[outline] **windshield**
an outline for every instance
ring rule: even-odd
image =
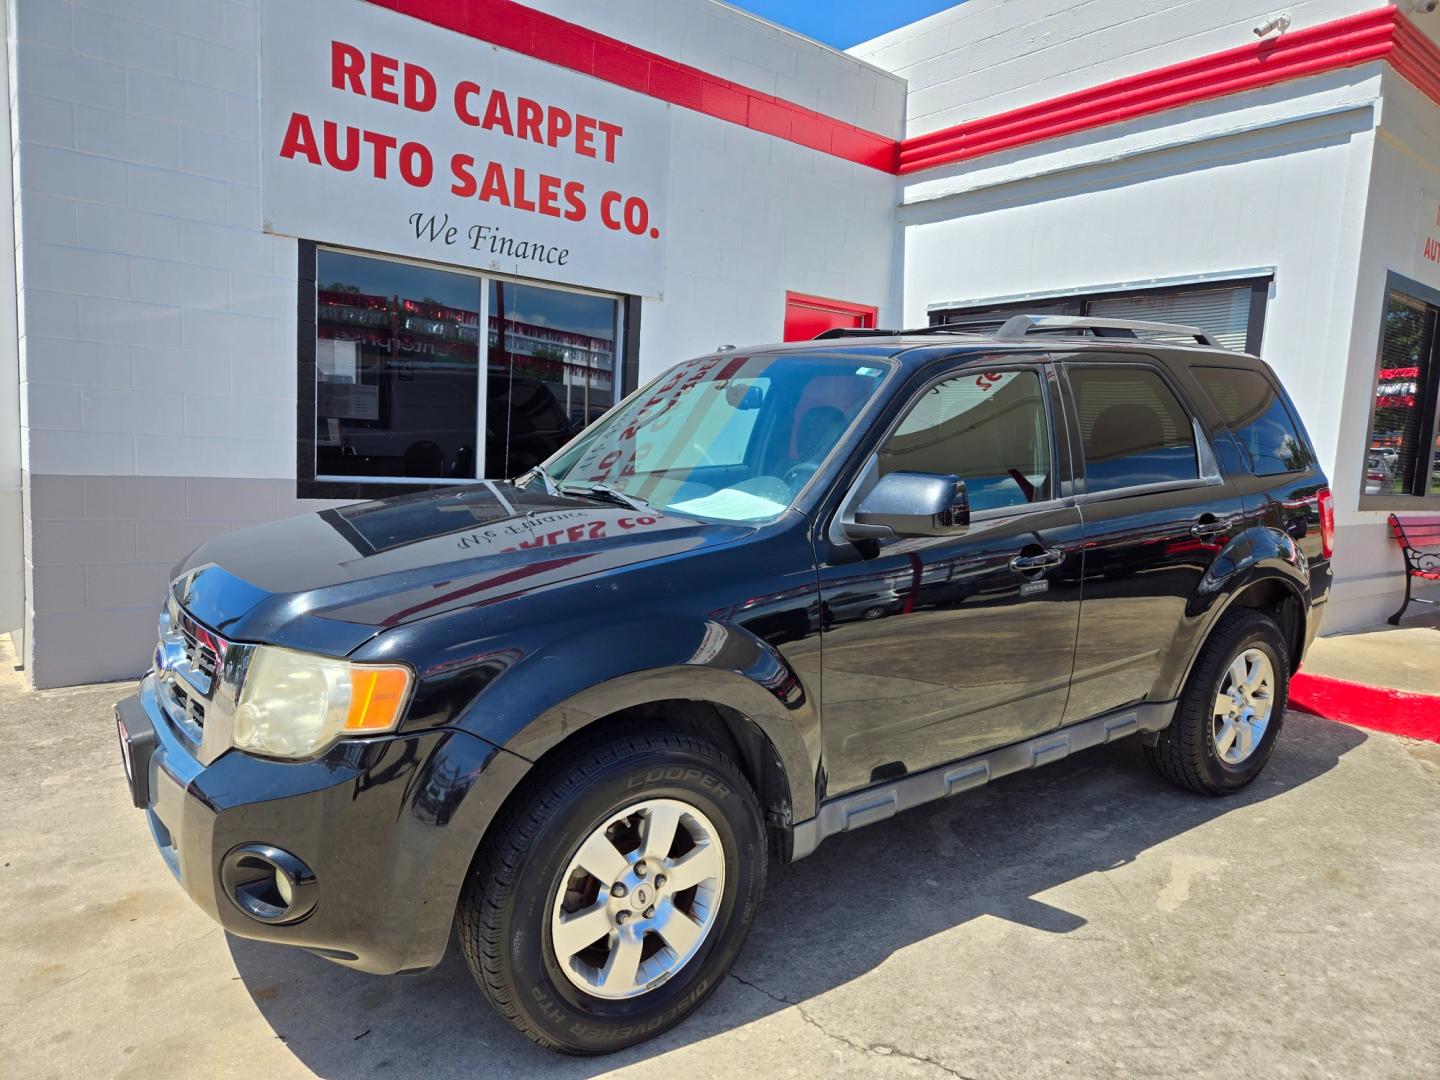
[[[887,360],[808,354],[743,357],[723,354],[682,363],[646,386],[568,446],[548,467],[551,479],[564,490],[584,491],[599,485],[666,511],[731,522],[764,522],[781,515],[875,395],[891,368]]]

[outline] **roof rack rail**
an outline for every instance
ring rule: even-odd
[[[1024,340],[1031,332],[1062,331],[1083,332],[1087,330],[1094,332],[1096,337],[1121,337],[1136,338],[1143,334],[1160,334],[1194,338],[1198,343],[1213,348],[1224,348],[1211,334],[1198,327],[1156,322],[1082,317],[1025,315],[1013,316],[995,332],[994,337],[1003,340]]]

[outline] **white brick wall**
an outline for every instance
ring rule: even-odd
[[[259,221],[258,27],[251,3],[228,0],[189,3],[48,0],[14,5],[21,237],[19,252],[22,369],[28,398],[25,466],[31,473],[193,474],[201,461],[223,475],[293,476],[293,455],[274,447],[277,414],[294,411],[294,378],[247,381],[245,398],[230,397],[236,355],[272,356],[283,341],[293,364],[294,241],[262,234]],[[258,365],[273,377],[275,364]]]
[[[1255,42],[1253,27],[1283,10],[1292,14],[1294,30],[1384,6],[1381,0],[1299,0],[1281,5],[1271,0],[1062,0],[968,0],[964,3],[851,48],[850,54],[904,77],[909,85],[907,134],[914,136],[1211,53]]]

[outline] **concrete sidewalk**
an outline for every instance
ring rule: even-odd
[[[773,868],[759,921],[733,973],[694,1018],[654,1042],[607,1059],[559,1059],[527,1043],[486,1007],[454,949],[434,972],[384,979],[346,970],[304,953],[228,937],[181,893],[126,795],[109,707],[128,684],[31,693],[7,669],[0,677],[0,818],[5,824],[0,920],[0,1073],[24,1078],[217,1076],[450,1078],[631,1076],[853,1078],[1112,1076],[1418,1077],[1437,1073],[1440,1033],[1433,1018],[1440,973],[1440,748],[1291,713],[1268,771],[1240,796],[1215,801],[1171,789],[1150,772],[1130,739],[828,841],[809,860]]]
[[[1440,615],[1423,618],[1407,619],[1403,627],[1385,627],[1371,631],[1316,638],[1301,668],[1306,673],[1366,685],[1419,694],[1440,695]]]

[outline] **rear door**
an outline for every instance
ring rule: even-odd
[[[1290,537],[1312,566],[1325,560],[1320,529],[1319,494],[1327,485],[1296,413],[1268,372],[1218,364],[1195,364],[1189,372],[1226,424],[1247,468],[1236,478],[1253,525],[1279,530]]]
[[[1064,717],[1066,724],[1149,698],[1179,677],[1190,651],[1207,575],[1228,543],[1244,530],[1244,509],[1238,484],[1222,473],[1211,431],[1178,381],[1152,356],[1125,353],[1103,354],[1088,352],[1060,364],[1074,426],[1078,499],[1084,520],[1084,584],[1072,686]]]

